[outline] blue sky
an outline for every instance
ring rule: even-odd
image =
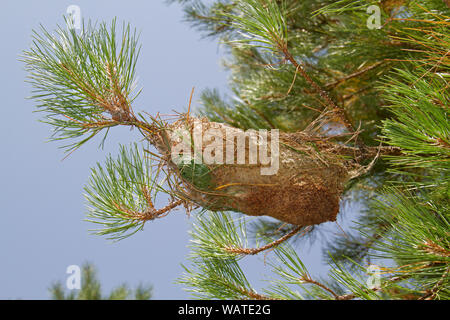
[[[98,148],[98,140],[89,143],[63,161],[64,154],[57,143],[46,142],[51,132],[49,126],[39,122],[41,115],[34,112],[34,102],[26,99],[32,89],[24,81],[26,74],[18,58],[22,51],[30,47],[32,29],[36,29],[41,22],[48,30],[63,22],[62,16],[69,5],[79,5],[83,18],[99,21],[109,21],[117,16],[119,21],[129,22],[141,32],[142,50],[137,67],[138,85],[145,88],[133,107],[138,111],[169,113],[186,110],[191,89],[195,85],[194,108],[198,103],[197,99],[202,89],[209,87],[226,91],[227,75],[220,65],[221,53],[217,42],[202,39],[200,34],[182,21],[183,15],[179,5],[168,6],[162,1],[104,1],[69,1],[59,0],[31,1],[3,0],[0,15],[0,38],[2,39],[0,85],[2,96],[0,135],[1,139],[0,174],[1,225],[0,242],[0,299],[48,299],[48,286],[55,280],[66,281],[66,268],[70,265],[81,265],[86,261],[93,262],[98,269],[104,293],[124,282],[135,288],[140,282],[153,284],[155,299],[182,299],[190,297],[174,281],[183,271],[180,265],[187,258],[190,220],[182,210],[174,211],[165,218],[147,224],[144,230],[121,242],[111,243],[104,238],[88,234],[93,226],[83,221],[86,208],[82,190],[89,177],[91,167],[104,160],[107,154],[117,152],[119,143],[124,144],[140,139],[139,135],[122,127],[111,132],[103,150]],[[261,278],[266,271],[260,258],[253,258],[243,264],[243,269],[250,272],[250,280]],[[320,253],[310,250],[303,253],[305,261],[313,270],[321,270]]]

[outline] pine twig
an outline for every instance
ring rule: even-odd
[[[249,297],[250,299],[257,300],[276,300],[274,299],[264,295],[259,294],[253,290],[248,290],[244,288],[240,287],[236,287],[235,289],[240,293],[245,296]]]
[[[335,298],[336,300],[340,300],[339,298],[340,296],[332,290],[332,289],[321,283],[312,279],[308,276],[305,276],[299,279],[303,282],[304,282],[312,284],[317,286],[332,294]]]
[[[155,210],[155,208],[150,208],[143,213],[143,219],[141,220],[145,221],[152,220],[158,217],[166,216],[169,212],[171,210],[181,205],[186,201],[183,200],[178,200],[174,202],[169,204],[163,208],[159,209],[160,210]]]
[[[355,130],[354,126],[351,123],[343,107],[339,107],[330,97],[327,92],[316,83],[307,73],[303,67],[299,64],[288,50],[285,44],[280,47],[281,51],[284,55],[286,60],[290,61],[295,68],[297,73],[298,71],[302,76],[313,88],[319,95],[327,104],[329,109],[333,110],[337,114],[344,125],[349,132],[354,132]]]
[[[367,72],[376,68],[386,62],[384,61],[380,61],[363,69],[355,72],[342,78],[336,80],[325,85],[326,88],[334,87],[340,84],[341,83],[353,78],[357,77]]]
[[[258,248],[245,248],[227,247],[224,249],[228,252],[238,254],[251,255],[255,255],[261,252],[275,247],[279,245],[290,238],[295,235],[301,230],[302,226],[298,226],[288,233],[276,240],[268,244]],[[309,226],[302,232],[302,236],[303,235],[308,232],[311,228],[311,226]]]
[[[441,286],[447,278],[448,274],[450,270],[450,267],[447,267],[446,271],[443,273],[439,281],[434,285],[432,289],[428,291],[425,295],[419,298],[418,300],[430,300],[434,299],[439,291]]]

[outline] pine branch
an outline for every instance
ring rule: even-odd
[[[347,81],[348,80],[358,77],[384,64],[386,62],[382,61],[373,64],[367,67],[357,71],[344,77],[338,79],[332,82],[328,83],[323,87],[328,88],[334,87],[343,83]]]
[[[291,62],[296,69],[303,77],[314,89],[327,104],[329,110],[333,110],[337,114],[344,125],[350,133],[355,133],[355,128],[354,128],[345,111],[342,107],[338,107],[335,102],[331,99],[325,90],[313,80],[309,76],[304,69],[295,59],[291,54],[287,48],[287,45],[285,45],[279,49],[281,49],[286,59]]]
[[[302,282],[309,283],[319,287],[320,288],[328,292],[334,296],[336,300],[344,300],[339,298],[342,296],[340,296],[332,290],[332,289],[321,283],[312,279],[308,276],[304,276],[300,278],[301,283]]]
[[[212,256],[207,258],[199,256],[200,257],[190,257],[193,264],[191,269],[187,267],[183,266],[185,270],[185,274],[176,282],[188,286],[186,290],[192,293],[195,297],[205,299],[217,298],[222,299],[246,299],[267,300],[271,298],[258,293],[252,288],[235,259],[232,258],[222,259]]]
[[[118,240],[126,238],[143,229],[145,222],[166,216],[172,209],[185,204],[184,200],[173,200],[166,206],[160,209],[156,209],[153,204],[154,199],[160,191],[169,195],[173,193],[166,189],[158,182],[159,174],[151,172],[152,165],[150,159],[144,157],[136,145],[129,149],[122,146],[120,150],[120,155],[114,160],[110,155],[107,159],[104,167],[99,164],[92,171],[89,185],[85,188],[87,201],[91,205],[86,220],[105,227],[101,229],[93,230],[95,234],[108,235],[109,239]]]
[[[299,226],[297,227],[296,227],[291,231],[278,239],[258,248],[243,248],[229,247],[225,247],[224,250],[234,254],[255,255],[263,251],[274,248],[275,247],[286,241],[298,233],[303,227]],[[311,225],[310,227],[305,228],[300,236],[301,236],[307,233],[311,229]]]
[[[419,298],[418,300],[432,300],[437,296],[439,291],[442,289],[442,285],[446,282],[448,282],[448,276],[450,269],[450,267],[448,267],[444,273],[442,275],[440,280],[434,285],[432,289],[427,291],[425,295]]]
[[[56,35],[52,35],[42,26],[40,33],[34,32],[33,46],[30,51],[24,52],[23,60],[29,73],[28,80],[34,88],[34,94],[31,98],[39,102],[38,108],[46,114],[46,122],[54,127],[53,140],[70,139],[86,136],[77,142],[64,146],[68,152],[77,148],[105,129],[121,124],[128,125],[141,125],[132,111],[131,105],[140,92],[135,93],[135,67],[139,52],[137,45],[138,38],[136,31],[132,32],[129,25],[123,25],[121,37],[120,48],[117,44],[116,19],[108,27],[104,22],[96,29],[90,24],[84,24],[79,35],[71,25],[70,19],[67,23],[67,30],[60,27],[56,30]]]

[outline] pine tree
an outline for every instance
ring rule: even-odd
[[[135,65],[139,52],[137,35],[125,23],[119,36],[115,22],[94,27],[86,23],[79,34],[72,28],[58,28],[56,37],[44,29],[34,34],[34,46],[23,55],[39,109],[45,113],[45,121],[54,127],[54,140],[71,140],[65,147],[70,152],[80,147],[94,136],[115,126],[124,125],[137,128],[151,146],[123,146],[118,157],[110,156],[94,169],[86,193],[89,208],[87,219],[101,226],[96,232],[118,241],[140,230],[147,221],[162,217],[178,206],[195,213],[192,229],[191,255],[179,282],[196,297],[229,299],[448,299],[450,294],[448,277],[450,256],[449,229],[449,192],[450,136],[449,124],[450,12],[448,2],[440,0],[394,1],[341,0],[337,1],[216,0],[211,5],[195,0],[177,0],[184,6],[187,20],[204,35],[218,39],[227,49],[224,65],[230,70],[231,97],[222,95],[214,88],[201,93],[202,109],[177,115],[175,121],[143,112],[135,113],[131,105],[136,96]],[[203,156],[210,145],[197,147],[194,131],[199,124],[216,132],[231,131],[241,134],[247,130],[279,130],[280,170],[274,175],[263,176],[256,174],[264,165],[205,164],[196,157],[198,151]],[[330,267],[328,278],[314,279],[298,255],[296,243],[323,236],[321,223],[345,214],[345,202],[358,202],[364,208],[344,233],[336,223],[337,235],[324,237],[329,242],[322,251]],[[255,254],[267,255],[267,267],[276,275],[260,293],[251,285],[240,265],[240,260]],[[172,157],[178,142],[195,153],[193,157]],[[159,210],[153,206],[158,194],[167,195],[167,205]],[[276,136],[256,135],[256,141],[273,141]],[[201,129],[200,135],[203,139],[208,131]]]
[[[121,285],[111,290],[110,294],[106,296],[103,296],[101,290],[101,285],[98,279],[95,266],[91,263],[85,263],[81,269],[81,288],[78,290],[71,290],[70,292],[66,292],[62,283],[58,282],[53,283],[49,289],[52,300],[123,300],[127,299],[142,300],[149,300],[152,296],[152,286],[147,286],[139,285],[134,291],[128,288],[126,284]]]

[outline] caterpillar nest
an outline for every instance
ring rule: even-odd
[[[340,197],[348,180],[353,177],[360,166],[348,156],[355,151],[339,144],[319,140],[302,132],[294,133],[283,133],[276,130],[267,131],[243,130],[221,123],[211,122],[204,118],[193,118],[186,117],[171,124],[167,124],[149,139],[165,158],[169,168],[179,179],[183,188],[184,196],[204,208],[214,211],[235,211],[254,216],[266,215],[291,224],[305,226],[335,220],[339,209]]]

